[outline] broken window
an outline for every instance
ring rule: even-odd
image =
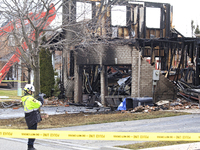
[[[126,65],[128,66],[107,66],[107,70],[108,86],[108,94],[109,96],[120,95],[131,95],[131,82],[132,78],[131,74],[132,70],[131,69],[131,65]]]
[[[83,88],[83,93],[86,94],[96,95],[100,94],[100,74],[101,70],[99,65],[84,65],[83,68],[83,85],[82,90]]]
[[[76,5],[76,21],[78,22],[86,20],[88,20],[92,19],[92,5],[89,3],[77,2]]]
[[[146,9],[146,27],[149,28],[160,28],[160,24],[161,12],[160,8],[156,8],[148,7]]]
[[[99,99],[100,97],[101,90],[100,85],[100,75],[101,69],[99,65],[83,65],[82,68],[82,86],[83,102],[86,103],[94,103],[94,101]]]
[[[126,6],[122,6],[114,5],[116,6],[112,6],[111,11],[111,22],[112,26],[126,26]]]

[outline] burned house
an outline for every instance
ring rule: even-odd
[[[125,97],[144,97],[146,96],[153,97],[154,102],[164,99],[175,99],[177,92],[177,87],[173,84],[182,78],[187,82],[190,73],[192,79],[190,84],[195,85],[199,85],[199,69],[198,65],[199,57],[199,44],[198,39],[185,37],[174,28],[172,27],[173,7],[167,3],[140,2],[132,0],[94,0],[82,1],[77,0],[75,1],[65,1],[63,5],[63,32],[57,37],[67,40],[63,44],[63,61],[62,74],[63,88],[66,97],[74,100],[74,103],[92,103],[98,101],[105,105],[118,105],[121,100]],[[84,3],[90,8],[91,18],[79,21],[77,15],[77,3]],[[125,16],[125,19],[118,17],[118,20],[123,19],[121,23],[114,22],[113,18],[117,13]],[[122,12],[114,12],[115,5]],[[194,65],[189,69],[188,62]],[[150,58],[148,62],[146,58]]]

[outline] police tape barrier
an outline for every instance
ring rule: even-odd
[[[15,80],[2,80],[2,83],[6,82],[4,83],[11,82],[18,82],[25,83],[29,81],[25,81]]]
[[[200,133],[158,133],[138,132],[106,132],[86,131],[65,131],[45,130],[24,130],[4,129],[0,129],[0,137],[9,138],[27,138],[48,139],[62,139],[83,140],[116,140],[137,141],[200,141]]]

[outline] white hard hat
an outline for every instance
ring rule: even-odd
[[[31,84],[26,84],[24,88],[25,91],[29,92],[30,91],[34,92],[35,91],[35,87]]]

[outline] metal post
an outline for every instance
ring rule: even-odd
[[[55,51],[53,51],[52,54],[52,62],[53,70],[55,70]]]
[[[31,70],[30,83],[31,84],[33,85],[34,79],[34,72],[35,71]]]
[[[141,67],[141,51],[139,52],[138,63],[138,97],[140,97],[140,83],[141,73],[140,75]]]
[[[21,59],[18,64],[18,96],[22,96],[21,82]]]

